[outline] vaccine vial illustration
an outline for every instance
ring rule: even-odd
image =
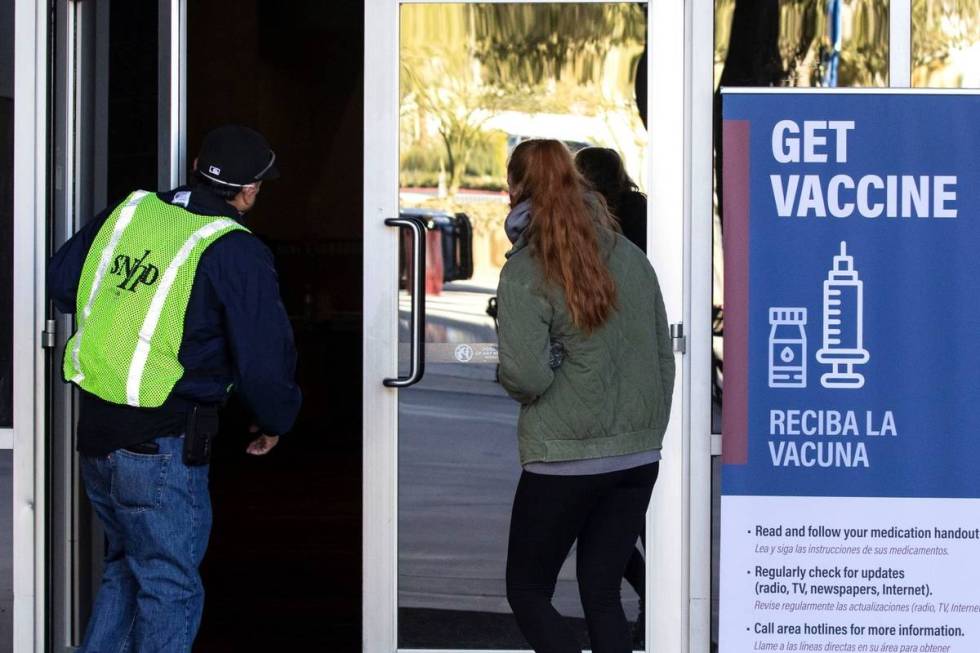
[[[840,254],[834,257],[833,266],[823,284],[823,319],[822,346],[816,356],[819,363],[830,366],[831,370],[821,376],[821,383],[825,388],[858,389],[865,385],[865,377],[854,367],[867,363],[870,356],[863,343],[863,284],[854,265],[853,257],[847,254],[847,242],[841,242]]]
[[[807,339],[805,327],[807,320],[807,309],[798,307],[771,307],[769,313],[770,328],[769,345],[769,388],[805,388],[807,384]]]

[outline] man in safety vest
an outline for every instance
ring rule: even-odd
[[[291,326],[282,304],[271,252],[241,224],[241,217],[254,206],[263,181],[278,176],[274,153],[260,133],[231,124],[208,133],[201,147],[190,186],[159,193],[136,191],[83,227],[55,256],[48,267],[49,293],[59,310],[76,315],[77,328],[64,353],[64,375],[80,389],[77,441],[85,490],[107,533],[105,569],[81,651],[189,652],[201,619],[204,593],[198,569],[205,552],[211,525],[208,467],[211,440],[217,431],[217,410],[234,388],[252,411],[260,434],[246,449],[250,455],[269,453],[297,418],[302,396],[294,380],[296,356]]]

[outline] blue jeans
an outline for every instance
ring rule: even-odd
[[[198,569],[206,549],[212,521],[207,466],[189,467],[182,462],[183,437],[165,437],[154,440],[159,446],[158,454],[141,454],[119,449],[103,457],[81,456],[82,478],[89,498],[104,527],[107,543],[104,572],[81,649],[82,653],[184,653],[190,651],[201,619],[204,593]]]

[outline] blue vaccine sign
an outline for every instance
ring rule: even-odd
[[[835,650],[980,651],[980,572],[975,571],[980,543],[980,223],[980,95],[909,92],[725,92],[723,101],[722,182],[725,259],[725,399],[723,416],[721,650]]]

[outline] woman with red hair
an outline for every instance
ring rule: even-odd
[[[573,544],[577,541],[577,578],[594,653],[625,653],[633,649],[620,595],[621,578],[641,530],[658,471],[662,441],[669,417],[674,378],[674,362],[664,305],[656,275],[644,253],[620,234],[602,198],[590,192],[566,147],[556,140],[530,140],[515,148],[507,169],[512,210],[505,226],[513,244],[498,287],[500,382],[521,405],[517,435],[523,472],[514,498],[507,565],[507,596],[522,631],[537,653],[569,653],[582,651],[572,630],[551,603],[558,573]]]

